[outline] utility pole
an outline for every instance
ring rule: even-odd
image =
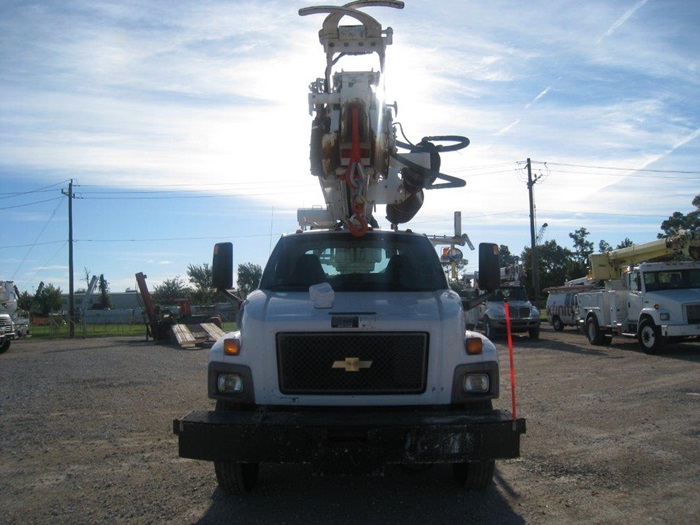
[[[529,196],[530,220],[530,225],[532,264],[532,284],[536,303],[538,302],[540,297],[539,286],[538,265],[537,242],[535,231],[535,224],[534,201],[533,190],[534,184],[538,181],[540,177],[532,178],[531,161],[529,157],[527,160],[527,184]]]
[[[75,331],[74,306],[74,278],[73,255],[73,227],[72,202],[75,197],[73,191],[73,179],[70,179],[67,193],[62,189],[62,193],[67,196],[69,200],[68,202],[69,250],[69,259],[68,263],[69,267],[69,337],[73,338]]]

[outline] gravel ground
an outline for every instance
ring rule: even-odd
[[[0,524],[138,524],[239,523],[322,524],[529,523],[578,524],[699,523],[700,511],[700,344],[675,345],[659,356],[647,356],[630,340],[620,340],[607,347],[590,347],[584,336],[569,329],[558,333],[545,328],[539,341],[515,337],[518,413],[528,419],[528,432],[522,439],[522,458],[498,463],[494,485],[486,491],[469,493],[456,488],[447,467],[437,466],[421,473],[389,468],[384,477],[316,477],[304,466],[262,466],[257,491],[245,498],[225,497],[216,487],[212,464],[178,458],[176,437],[172,433],[172,419],[192,410],[213,407],[205,395],[206,351],[157,346],[140,338],[87,339],[45,341],[19,340],[0,359]],[[508,358],[502,340],[502,398],[496,406],[510,408]]]

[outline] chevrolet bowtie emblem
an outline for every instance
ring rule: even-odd
[[[356,357],[349,357],[342,361],[334,361],[332,367],[333,368],[343,368],[347,372],[357,372],[361,369],[367,369],[371,367],[373,361],[360,361],[360,359]]]

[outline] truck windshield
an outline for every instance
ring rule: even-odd
[[[313,232],[305,234],[290,235],[281,239],[271,255],[262,277],[260,289],[275,291],[306,291],[310,285],[328,282],[336,292],[343,291],[434,291],[448,288],[446,278],[434,248],[428,239],[419,235],[390,232],[371,232],[360,238],[356,238],[345,232]]]
[[[645,291],[655,291],[677,289],[683,289],[700,288],[700,269],[672,269],[674,270],[652,271],[644,272]]]
[[[506,287],[497,289],[491,299],[493,301],[504,301],[506,297],[511,301],[528,301],[528,297],[525,288],[521,287]]]

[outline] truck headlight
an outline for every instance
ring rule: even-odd
[[[661,313],[660,314],[660,320],[663,321],[669,321],[671,317],[670,312],[663,312]]]
[[[243,380],[241,375],[234,373],[223,373],[218,375],[217,380],[217,389],[220,394],[230,394],[241,393],[243,390]]]
[[[466,374],[463,379],[463,388],[465,392],[472,393],[488,393],[490,386],[490,382],[488,374]]]

